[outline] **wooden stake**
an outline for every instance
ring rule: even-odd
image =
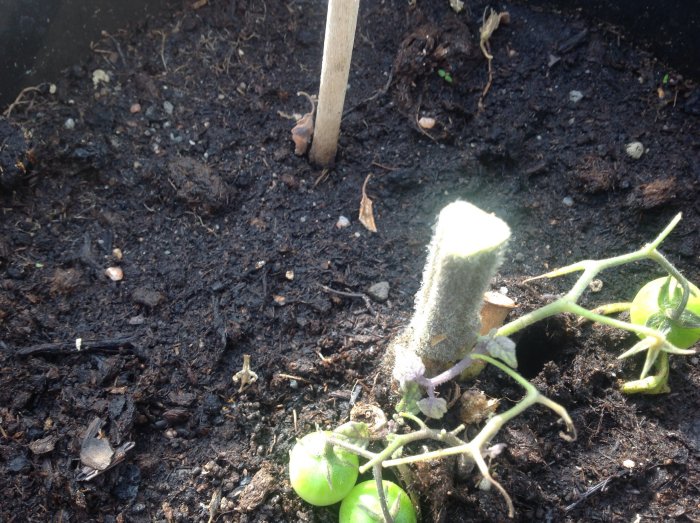
[[[350,66],[360,0],[329,0],[327,16],[319,95],[314,135],[309,157],[312,162],[322,167],[329,167],[333,165],[336,154],[342,114]]]

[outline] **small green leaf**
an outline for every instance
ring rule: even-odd
[[[404,413],[416,414],[420,412],[417,402],[422,398],[422,391],[419,385],[414,382],[407,382],[402,388],[402,397],[396,406],[395,409],[397,413]]]
[[[442,418],[447,411],[447,402],[442,398],[428,397],[417,402],[417,406],[424,415],[430,418],[437,419]]]
[[[684,310],[677,319],[671,321],[672,324],[681,328],[690,329],[700,329],[700,316],[699,316],[688,310]]]
[[[335,434],[340,436],[349,442],[364,448],[368,444],[370,436],[369,429],[366,423],[350,421],[337,427],[333,432]]]
[[[514,342],[505,336],[500,336],[489,340],[486,349],[490,355],[502,361],[512,368],[516,369],[517,365],[516,346]]]
[[[650,328],[655,329],[665,334],[671,331],[672,324],[671,319],[661,312],[657,312],[649,317],[647,321],[645,326]]]

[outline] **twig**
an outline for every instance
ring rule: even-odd
[[[573,503],[565,507],[564,512],[567,513],[575,509],[579,504],[583,502],[594,494],[598,492],[604,491],[607,486],[612,480],[617,479],[623,476],[628,472],[624,471],[620,472],[620,473],[610,476],[589,488],[582,494],[580,498]]]
[[[165,31],[159,30],[155,30],[153,34],[159,34],[161,37],[161,44],[160,55],[162,63],[164,67],[164,70],[167,74],[168,70],[165,54],[165,44],[167,36]]]
[[[355,105],[349,108],[342,114],[343,118],[363,105],[381,96],[385,95],[388,91],[393,80],[393,68],[389,74],[388,80],[383,87],[378,90],[371,96],[362,100]]]
[[[125,57],[122,51],[121,47],[119,43],[111,34],[104,30],[101,33],[103,37],[107,37],[108,38],[112,41],[115,46],[124,66],[124,67],[128,67],[128,65]]]
[[[356,293],[336,290],[326,286],[322,284],[318,284],[324,292],[329,293],[335,294],[346,297],[353,298],[359,298],[363,300],[366,306],[370,313],[374,315],[375,311],[371,305],[371,301],[369,297],[362,293]]]
[[[480,47],[484,56],[487,60],[488,64],[488,79],[486,84],[479,99],[478,106],[479,110],[483,110],[484,106],[484,100],[490,89],[493,81],[493,71],[492,66],[493,56],[490,49],[490,39],[495,30],[499,27],[500,23],[509,23],[510,17],[509,13],[505,11],[498,13],[489,7],[486,7],[482,17],[482,25],[480,29]],[[487,12],[489,13],[487,18]]]
[[[137,336],[128,336],[130,337],[111,338],[93,341],[83,341],[79,338],[73,341],[41,344],[32,346],[17,350],[16,355],[19,357],[29,357],[43,354],[54,355],[67,355],[81,353],[103,352],[112,353],[118,352],[122,349],[132,349]]]

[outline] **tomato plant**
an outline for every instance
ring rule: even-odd
[[[297,442],[290,453],[289,474],[292,487],[299,496],[310,504],[318,506],[326,506],[339,502],[351,491],[357,479],[359,463],[357,455],[339,447],[335,447],[328,442],[327,437],[334,433],[328,431],[318,431],[306,435]]]
[[[375,523],[384,522],[375,480],[370,480],[357,484],[343,500],[340,507],[339,523]],[[416,512],[408,494],[396,484],[386,480],[382,482],[389,511],[395,523],[416,523],[417,519]]]
[[[665,334],[668,341],[677,347],[683,349],[689,348],[700,339],[700,289],[689,283],[690,293],[688,301],[682,312],[677,311],[681,306],[683,291],[677,281],[670,276],[656,279],[645,284],[636,295],[630,309],[630,315],[632,323],[657,329]]]

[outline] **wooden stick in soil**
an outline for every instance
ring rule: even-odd
[[[347,85],[359,7],[359,0],[328,0],[328,7],[318,104],[314,136],[310,152],[310,158],[313,163],[323,167],[329,167],[333,165],[337,149],[340,126]]]

